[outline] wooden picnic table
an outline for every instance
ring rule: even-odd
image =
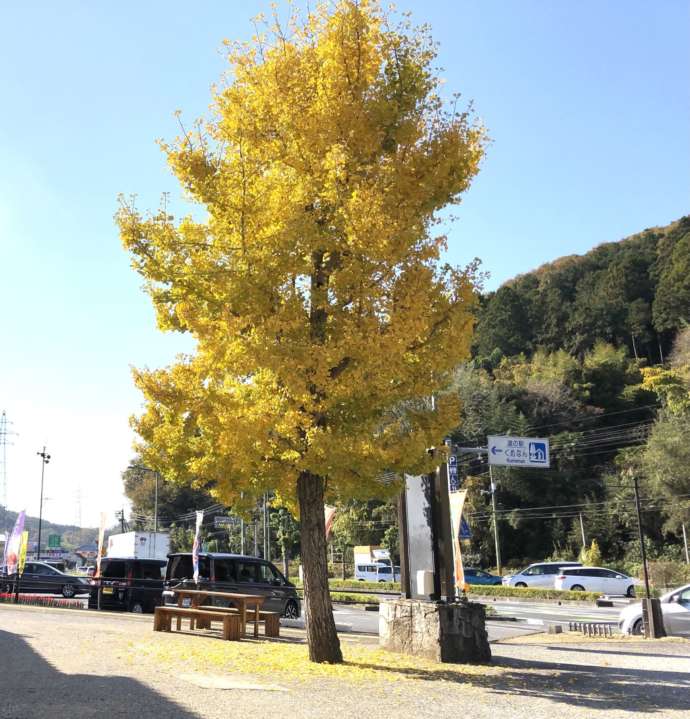
[[[240,630],[242,635],[246,635],[247,611],[253,608],[254,616],[254,637],[257,639],[260,616],[260,610],[265,600],[264,596],[260,595],[222,592],[200,589],[174,588],[170,587],[170,591],[174,592],[177,596],[178,607],[182,607],[185,598],[191,599],[191,608],[197,608],[203,605],[207,598],[219,598],[230,601],[237,607],[241,620]]]

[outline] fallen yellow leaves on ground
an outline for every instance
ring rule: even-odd
[[[348,642],[343,645],[344,664],[322,664],[309,662],[307,643],[290,639],[275,641],[261,641],[223,642],[214,637],[202,637],[183,634],[168,634],[143,642],[129,644],[139,657],[153,660],[160,670],[196,672],[220,672],[256,676],[269,675],[277,681],[308,681],[314,679],[346,680],[351,683],[381,682],[419,679],[472,684],[474,680],[487,675],[501,673],[502,668],[491,666],[439,664],[427,659],[389,652],[374,646],[365,646]]]

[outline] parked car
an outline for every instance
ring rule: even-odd
[[[394,579],[393,577],[390,564],[379,562],[378,563],[358,564],[355,567],[355,579],[359,581],[385,582],[396,581],[400,581],[400,566],[394,566]]]
[[[153,612],[155,607],[161,605],[163,592],[166,561],[153,559],[115,558],[104,557],[101,561],[101,570],[100,579],[92,579],[88,607],[99,608],[98,594],[100,588],[100,609],[132,611],[136,613]]]
[[[300,614],[300,602],[296,589],[271,562],[262,559],[240,555],[217,553],[201,553],[199,557],[199,587],[213,591],[262,595],[266,597],[263,608],[268,611],[278,612],[288,618],[298,618]],[[176,553],[169,555],[163,595],[164,602],[170,604],[175,603],[174,593],[170,589],[176,586],[194,587],[192,553]],[[209,603],[214,604],[213,598],[209,598]]]
[[[28,561],[25,565],[23,574],[20,580],[20,591],[27,593],[61,594],[67,598],[80,594],[85,594],[89,592],[88,582],[84,578],[67,574],[43,562],[33,561]],[[13,575],[3,577],[5,591],[10,591],[15,580]]]
[[[465,583],[473,585],[501,585],[503,579],[497,575],[493,575],[483,570],[475,568],[464,568]]]
[[[561,562],[544,562],[531,564],[527,568],[513,575],[504,576],[502,579],[503,586],[522,587],[534,587],[553,588],[555,576],[559,574],[560,568],[582,566],[580,562],[565,561]]]
[[[690,637],[690,583],[660,596],[660,604],[666,635]],[[638,635],[643,633],[642,603],[635,603],[624,608],[619,615],[619,628],[621,633]]]
[[[574,568],[561,568],[560,574],[556,575],[554,582],[555,589],[564,590],[600,592],[611,595],[625,595],[629,597],[635,597],[635,586],[641,582],[636,579],[610,569],[595,567],[576,567]]]

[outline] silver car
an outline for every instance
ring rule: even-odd
[[[690,637],[690,583],[665,594],[659,599],[666,633],[670,636],[681,636]],[[640,635],[643,631],[642,608],[641,602],[630,605],[623,609],[619,617],[619,629],[624,634]]]

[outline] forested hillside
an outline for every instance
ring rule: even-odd
[[[644,494],[644,516],[652,557],[681,558],[683,521],[690,531],[690,455],[686,449],[690,426],[690,216],[662,228],[653,228],[616,243],[605,244],[582,256],[565,257],[512,280],[481,301],[472,362],[457,371],[456,388],[462,401],[461,421],[454,438],[460,445],[484,445],[487,434],[515,434],[550,437],[553,456],[550,470],[498,469],[493,473],[498,481],[499,525],[506,560],[517,562],[548,557],[575,557],[582,546],[582,527],[588,544],[596,538],[607,561],[634,564],[638,557],[631,473],[639,476]],[[466,456],[463,466],[467,478],[469,518],[474,532],[470,550],[483,565],[495,562],[492,535],[486,460]]]
[[[73,549],[81,545],[94,541],[97,537],[98,528],[80,528],[74,525],[68,525],[56,524],[43,518],[42,523],[42,537],[41,546],[46,547],[49,535],[54,534],[60,535],[62,548]],[[0,532],[11,531],[16,521],[18,513],[0,506]],[[24,529],[29,532],[29,542],[37,541],[39,518],[26,515]]]
[[[602,244],[583,256],[567,256],[508,282],[483,299],[475,339],[475,355],[486,359],[500,353],[506,356],[532,352],[539,347],[552,351],[560,349],[581,356],[601,340],[626,347],[631,355],[646,359],[651,363],[659,362],[668,352],[677,331],[687,319],[690,304],[690,215],[665,227],[649,229],[619,242]]]
[[[472,360],[456,370],[453,389],[461,400],[461,411],[453,438],[458,445],[484,447],[488,433],[550,437],[553,461],[550,470],[496,468],[498,523],[504,561],[514,565],[546,558],[576,558],[582,548],[582,532],[588,545],[596,539],[605,562],[633,572],[639,570],[639,549],[631,472],[639,477],[643,495],[643,513],[651,558],[682,559],[682,523],[690,531],[690,280],[690,216],[663,228],[651,229],[617,243],[606,244],[581,257],[566,257],[515,279],[482,299]],[[397,544],[397,516],[394,504],[351,500],[338,508],[331,538],[334,558],[352,558],[352,545],[381,543],[395,551]],[[489,567],[496,565],[486,455],[462,455],[461,468],[468,491],[465,514],[472,530],[466,561]],[[173,527],[188,544],[193,509],[212,505],[215,499],[199,488],[190,490],[165,482],[159,488],[158,509],[160,524]],[[156,481],[151,473],[124,472],[125,490],[133,503],[133,526],[151,526]],[[286,545],[281,538],[288,535],[278,507],[271,508],[273,556],[298,550],[293,537]],[[238,551],[239,538],[213,528],[211,515],[204,535],[218,547]]]

